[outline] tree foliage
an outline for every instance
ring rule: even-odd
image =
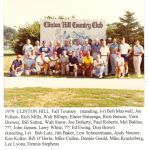
[[[124,16],[123,17],[119,17],[120,21],[121,22],[117,22],[110,24],[107,25],[107,32],[106,30],[107,36],[116,37],[119,39],[119,38],[124,37],[125,37],[127,42],[131,44],[133,44],[133,43],[136,39],[140,40],[143,45],[144,43],[144,29],[137,20],[134,16],[135,13],[129,12],[131,11],[126,11]]]

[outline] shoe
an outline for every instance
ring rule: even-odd
[[[100,75],[99,78],[100,79],[104,76]]]
[[[126,72],[125,77],[128,77],[130,75],[127,73]]]

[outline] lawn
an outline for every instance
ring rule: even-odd
[[[143,107],[144,105],[144,91],[136,90],[121,90],[101,89],[62,89],[42,88],[15,88],[11,89],[4,89],[4,100],[5,98],[4,105],[6,107]]]
[[[9,76],[9,69],[12,62],[16,57],[14,54],[5,54],[4,59],[4,76]],[[129,77],[125,77],[126,79],[129,78],[129,79],[133,78],[137,78],[137,76],[133,74],[129,74],[131,75]],[[110,79],[117,78],[114,76],[107,76],[103,78]],[[31,76],[34,77],[56,77],[54,76],[43,76],[40,75],[36,76]],[[144,78],[144,77],[143,73],[140,78]],[[62,76],[55,76],[58,77],[64,77]],[[23,58],[22,59],[23,61]]]

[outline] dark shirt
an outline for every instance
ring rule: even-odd
[[[56,49],[58,57],[60,55],[62,55],[64,48],[59,47],[59,48]]]
[[[43,46],[41,47],[40,47],[39,51],[41,52],[45,52],[46,56],[49,52],[50,50],[50,48]]]
[[[17,60],[17,59],[13,61],[10,68],[10,71],[12,71],[12,67],[14,64],[14,69],[16,69],[16,68],[21,66],[22,65],[22,61],[21,60]]]
[[[69,56],[69,63],[74,64],[78,64],[78,59],[75,57]]]
[[[102,47],[98,44],[93,44],[91,47],[93,53],[96,52],[100,52],[100,49]]]

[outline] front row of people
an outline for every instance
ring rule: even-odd
[[[63,51],[63,55],[59,58],[56,51],[55,51],[51,57],[47,57],[43,51],[40,56],[39,54],[36,58],[32,53],[28,52],[26,56],[24,58],[24,62],[22,62],[21,57],[22,56],[18,54],[16,59],[12,62],[12,64],[10,68],[10,76],[16,77],[21,76],[24,72],[24,75],[28,76],[33,74],[42,75],[60,75],[58,74],[65,75],[71,75],[75,77],[79,75],[84,76],[88,76],[90,77],[95,76],[99,78],[102,78],[105,73],[105,63],[104,61],[98,53],[97,57],[94,61],[92,56],[90,56],[89,50],[84,58],[81,50],[78,58],[77,56],[76,58],[75,51],[72,51],[71,55],[66,55],[66,51]],[[123,76],[124,66],[124,60],[121,56],[120,52],[117,52],[116,63],[115,61],[116,67],[116,73],[117,77],[121,77]]]

